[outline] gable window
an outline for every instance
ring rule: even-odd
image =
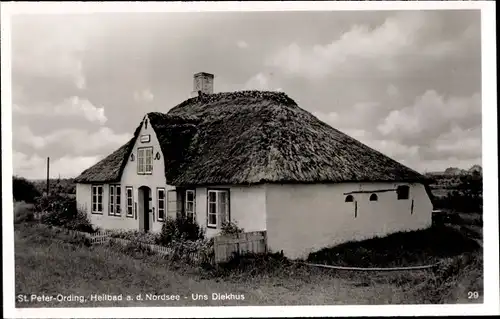
[[[369,200],[372,201],[378,201],[378,197],[377,194],[371,194]]]
[[[157,199],[158,215],[158,219],[159,221],[163,221],[165,218],[165,212],[166,208],[165,201],[165,189],[163,188],[158,188],[157,191]]]
[[[153,170],[153,147],[142,147],[137,149],[137,170],[138,174],[151,174]]]
[[[168,216],[176,216],[177,212],[177,194],[176,190],[168,190],[167,195],[167,210]]]
[[[91,198],[92,212],[94,214],[102,214],[103,208],[103,186],[101,185],[93,185],[92,188],[92,200]]]
[[[230,221],[229,198],[229,190],[208,190],[208,195],[207,200],[208,204],[207,217],[207,227],[212,228],[216,228],[224,222]]]
[[[353,196],[351,195],[347,195],[345,199],[345,202],[353,202],[354,200]]]
[[[397,190],[397,199],[400,200],[404,200],[409,199],[409,193],[410,189],[409,186],[405,185],[400,185],[402,186],[398,186],[396,192]]]
[[[121,186],[119,185],[110,185],[109,188],[109,210],[108,214],[111,216],[120,216],[121,210]]]
[[[127,186],[126,189],[126,198],[127,204],[126,202],[127,209],[126,213],[127,217],[133,217],[133,188],[129,186]]]
[[[189,219],[195,220],[195,190],[186,190],[186,204],[185,209],[186,213],[186,217]]]

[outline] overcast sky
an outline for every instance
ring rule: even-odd
[[[215,74],[215,92],[249,89],[283,90],[301,106],[329,124],[410,167],[422,172],[442,170],[451,166],[466,168],[481,163],[481,39],[479,11],[383,11],[349,12],[173,13],[104,14],[53,16],[32,15],[12,17],[13,153],[14,173],[29,178],[43,178],[45,174],[45,157],[51,156],[51,176],[73,177],[119,147],[129,139],[145,113],[152,111],[165,112],[187,98],[192,88],[192,74],[201,71]]]

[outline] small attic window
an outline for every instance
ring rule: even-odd
[[[371,194],[369,200],[372,201],[378,201],[378,197],[377,194]]]
[[[400,200],[405,200],[409,199],[409,193],[410,189],[409,186],[405,185],[400,185],[402,186],[398,186],[396,191],[397,193],[397,199]]]
[[[352,202],[354,201],[354,197],[351,195],[347,195],[345,199],[345,202]]]
[[[145,129],[147,129],[148,124],[148,120],[146,117],[145,122]]]

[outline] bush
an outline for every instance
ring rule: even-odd
[[[13,196],[15,201],[23,201],[29,203],[34,203],[37,197],[41,195],[33,183],[21,177],[13,176]]]
[[[24,202],[19,202],[21,203],[16,203],[14,207],[14,223],[17,224],[23,223],[30,222],[34,221],[34,205],[32,204],[28,204]]]
[[[221,226],[221,230],[220,234],[223,235],[227,235],[232,236],[240,234],[244,232],[244,230],[243,229],[238,227],[236,222],[229,221],[227,222],[223,222]]]
[[[37,211],[42,212],[41,222],[48,225],[63,227],[68,229],[92,233],[95,231],[90,222],[86,213],[78,209],[77,208],[76,199],[65,195],[57,194],[51,194],[39,197],[35,206]]]
[[[158,244],[166,246],[170,246],[173,242],[186,241],[195,241],[204,239],[204,231],[196,222],[191,219],[181,216],[174,219],[170,217],[167,217],[167,220],[163,223],[162,228],[160,235],[158,239]]]

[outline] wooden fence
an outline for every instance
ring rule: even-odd
[[[257,231],[255,232],[247,232],[231,236],[227,235],[214,237],[214,244],[215,262],[219,263],[227,261],[235,254],[242,255],[246,253],[267,253],[267,236],[266,231]]]

